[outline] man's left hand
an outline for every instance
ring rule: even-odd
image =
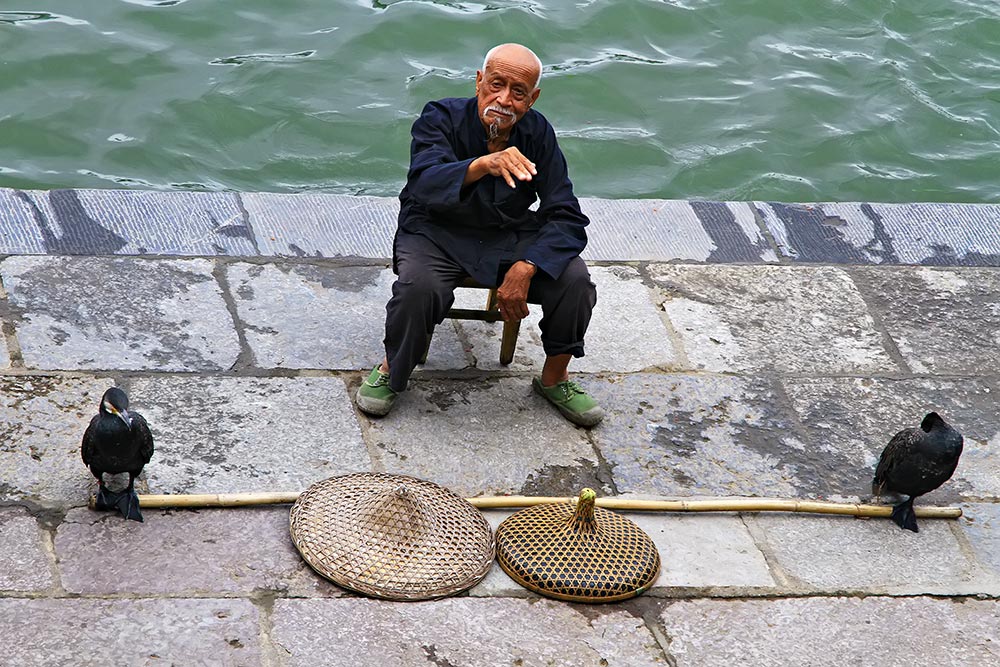
[[[497,300],[501,316],[504,321],[518,321],[526,317],[529,313],[527,302],[527,297],[531,281],[537,270],[534,265],[524,261],[518,261],[512,265],[505,275],[503,282],[497,290]]]

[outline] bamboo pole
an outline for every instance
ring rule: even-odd
[[[736,497],[711,499],[669,500],[646,500],[610,497],[596,499],[596,505],[603,508],[630,511],[671,512],[785,512],[845,515],[865,517],[889,517],[893,509],[891,505],[878,505],[772,498]],[[235,507],[294,503],[300,494],[296,492],[139,495],[140,508],[190,508]],[[576,497],[502,496],[468,498],[469,503],[481,509],[521,508],[550,503],[574,502]],[[962,516],[962,508],[915,506],[916,517],[925,518],[957,518]],[[94,509],[95,497],[91,496],[90,507]]]

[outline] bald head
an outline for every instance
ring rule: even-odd
[[[526,47],[516,43],[506,43],[494,47],[487,52],[483,64],[482,70],[484,74],[494,61],[502,62],[517,68],[523,68],[532,73],[533,83],[533,89],[537,89],[542,71],[542,63],[535,53]]]

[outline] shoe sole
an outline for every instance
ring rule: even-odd
[[[553,406],[568,420],[574,424],[588,428],[595,426],[603,420],[605,413],[603,409],[598,406],[582,413],[576,413],[565,408],[561,405],[552,401],[543,390],[541,383],[537,378],[533,378],[532,385],[536,393],[543,397],[549,404]]]
[[[388,414],[394,405],[394,401],[389,401],[372,399],[362,396],[359,392],[356,396],[356,403],[359,409],[367,415],[380,417]]]

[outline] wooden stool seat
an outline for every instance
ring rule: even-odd
[[[497,301],[496,288],[481,284],[470,278],[465,278],[457,287],[488,290],[486,305],[484,309],[451,308],[446,316],[451,319],[468,320],[476,320],[488,322],[502,321]],[[520,327],[520,320],[510,322],[503,322],[503,328],[499,359],[500,365],[507,365],[512,362]],[[429,339],[428,347],[420,361],[421,364],[425,363],[430,344]]]

